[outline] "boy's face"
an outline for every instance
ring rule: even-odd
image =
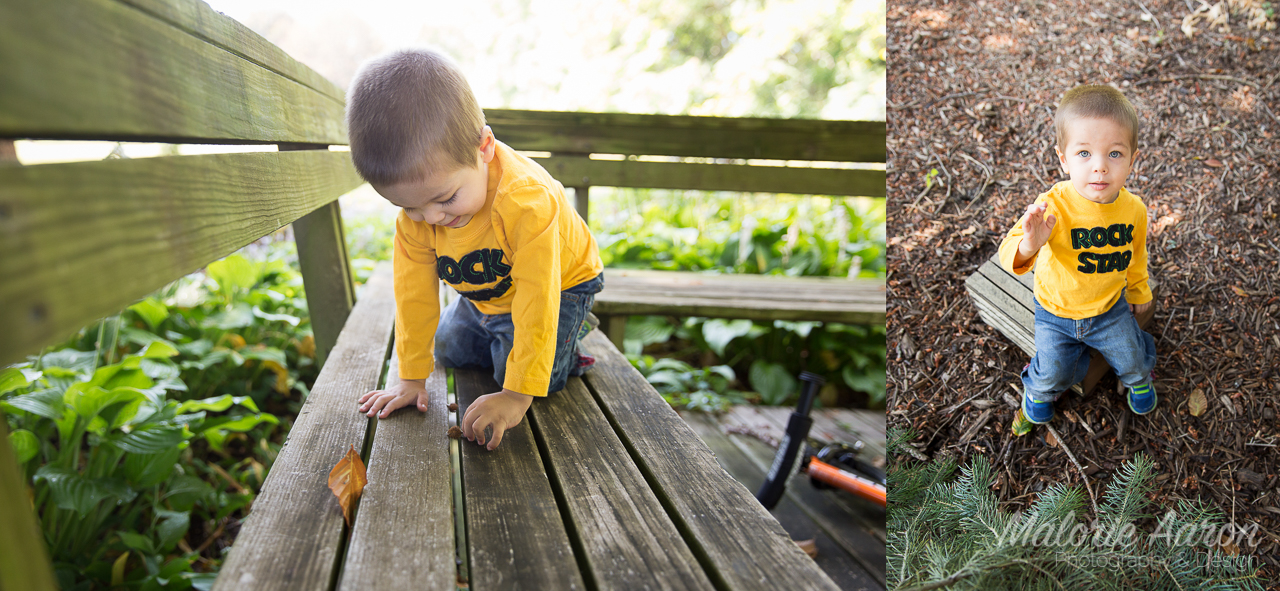
[[[1069,175],[1072,184],[1078,193],[1093,202],[1107,204],[1114,202],[1131,170],[1137,155],[1135,147],[1130,145],[1131,133],[1127,127],[1109,118],[1075,118],[1066,124],[1066,146],[1054,146],[1062,167]]]
[[[402,208],[410,220],[454,228],[465,227],[476,214],[482,210],[486,202],[488,178],[488,164],[495,156],[496,141],[490,128],[485,125],[477,155],[477,166],[458,168],[448,172],[435,173],[420,181],[413,181],[389,185],[375,185],[375,190],[394,205]]]

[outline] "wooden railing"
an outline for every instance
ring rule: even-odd
[[[343,91],[241,25],[194,0],[11,0],[0,4],[0,141],[43,139],[278,145],[281,152],[166,157],[28,166],[0,162],[0,336],[0,365],[16,362],[66,338],[71,333],[284,226],[293,223],[319,360],[331,349],[354,303],[352,284],[336,198],[361,184],[347,153],[328,150],[346,142]],[[51,569],[6,437],[0,441],[0,589],[54,589]]]
[[[565,186],[576,188],[577,208],[586,220],[588,190],[591,186],[885,197],[885,170],[872,168],[832,168],[829,163],[885,163],[885,122],[679,116],[614,113],[575,113],[487,109],[486,116],[497,137],[517,150],[547,152],[552,156],[534,158]],[[716,162],[690,162],[686,159],[710,159]],[[785,161],[787,165],[752,161]]]

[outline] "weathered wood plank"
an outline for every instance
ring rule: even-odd
[[[462,440],[462,471],[471,588],[480,591],[495,589],[586,589],[574,552],[528,421],[523,419],[518,426],[506,431],[499,447],[491,452],[470,441]],[[454,381],[458,399],[458,417],[462,416],[478,396],[502,390],[489,373],[454,369]]]
[[[7,418],[0,411],[0,589],[12,590],[53,591],[58,588],[51,568],[44,538],[34,512],[25,479],[22,475],[10,445]]]
[[[343,102],[330,85],[321,92],[311,86],[324,86],[312,75],[297,75],[307,83],[296,81],[241,56],[264,54],[263,48],[239,45],[234,53],[207,41],[211,37],[229,44],[243,28],[189,0],[161,14],[176,13],[175,21],[203,24],[208,37],[200,38],[149,11],[114,0],[82,0],[68,1],[17,0],[0,3],[0,22],[22,24],[10,27],[0,37],[0,79],[0,137],[228,143],[279,143],[346,144]],[[298,65],[283,65],[286,58],[278,54],[262,61],[297,74]],[[159,3],[138,4],[155,10]]]
[[[642,269],[611,269],[606,269],[606,289],[656,293],[663,293],[673,290],[690,291],[704,297],[733,297],[745,292],[758,292],[755,297],[783,299],[795,296],[797,291],[827,300],[882,304],[885,300],[885,282],[879,279],[851,279],[839,277],[791,277],[751,274],[721,274],[665,271]]]
[[[293,59],[285,52],[242,24],[214,10],[206,2],[195,0],[117,0],[150,14],[193,36],[204,40],[231,53],[305,85],[340,102],[345,102],[345,94],[342,88],[310,68]]]
[[[368,484],[360,502],[359,517],[349,542],[338,588],[342,590],[379,589],[433,589],[454,591],[457,581],[451,467],[449,449],[445,369],[437,367],[426,382],[431,395],[427,412],[423,413],[411,406],[377,422],[368,464]],[[386,383],[389,387],[398,382],[398,367],[393,355]]]
[[[606,269],[605,290],[596,296],[595,311],[598,315],[618,317],[628,315],[655,314],[736,318],[759,320],[806,320],[862,324],[883,324],[885,320],[885,287],[882,280],[806,277],[800,278],[737,274],[723,275],[663,271]]]
[[[346,152],[310,151],[304,152],[208,155],[0,168],[0,276],[23,279],[0,282],[0,354],[0,364],[12,363],[97,319],[113,313],[166,284],[227,255],[362,184]]]
[[[773,299],[763,301],[743,298],[732,302],[720,299],[696,298],[682,298],[678,299],[658,297],[640,299],[620,300],[601,291],[597,296],[595,306],[599,313],[605,315],[667,315],[749,319],[754,320],[799,320],[833,322],[862,325],[885,324],[884,311],[849,310],[846,305],[809,302],[781,302]]]
[[[309,314],[314,336],[316,361],[322,366],[339,335],[355,302],[355,297],[339,202],[335,200],[294,221],[293,228],[301,274],[303,279]]]
[[[847,196],[884,197],[886,173],[882,170],[758,166],[622,160],[600,160],[577,157],[533,158],[563,184],[686,190],[729,191]]]
[[[865,454],[870,458],[885,457],[886,431],[885,419],[883,412],[846,409],[814,409],[809,413],[813,423],[808,437],[825,443],[862,441],[866,446]],[[767,407],[747,405],[734,405],[724,417],[732,424],[740,425],[762,433],[776,440],[781,440],[785,432],[786,426],[794,409],[789,407]]]
[[[993,284],[1013,298],[1027,310],[1033,311],[1035,303],[1034,296],[1034,272],[1029,272],[1021,276],[1011,273],[1000,266],[999,261],[994,259],[985,263],[979,268],[979,272]]]
[[[596,589],[641,590],[713,589],[712,585],[700,568],[692,554],[581,380],[572,378],[564,390],[534,402],[530,410],[534,433],[538,440],[552,485],[569,517]]]
[[[379,386],[391,341],[394,313],[389,264],[382,264],[369,281],[367,293],[353,309],[349,328],[344,331],[300,412],[285,442],[216,582],[214,589],[329,589],[334,579],[345,526],[341,510],[327,483],[329,472],[351,446],[362,450],[371,419],[357,411],[357,397]]]
[[[797,548],[774,518],[757,502],[751,492],[735,481],[718,465],[711,451],[599,331],[594,331],[583,341],[587,351],[598,359],[594,367],[584,377],[598,403],[711,579],[721,589],[772,589],[779,588],[836,589],[836,585]]]
[[[786,493],[772,512],[794,540],[814,539],[819,551],[813,561],[842,589],[883,589],[885,574],[885,547],[883,537],[883,510],[879,511],[879,538],[864,524],[865,520],[827,498],[831,493],[814,489],[803,477],[794,477],[788,485]],[[714,419],[702,413],[684,412],[680,415],[713,451],[721,466],[748,489],[761,486],[771,462],[770,448],[758,440],[723,433]]]
[[[732,118],[611,113],[580,113],[485,109],[486,118],[500,140],[519,150],[565,153],[593,153],[725,158],[861,162],[885,162],[885,123],[878,121],[846,121],[752,118]]]

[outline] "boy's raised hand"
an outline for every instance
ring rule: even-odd
[[[386,418],[395,410],[408,405],[416,401],[418,410],[424,413],[427,409],[429,394],[425,386],[425,380],[401,380],[398,384],[385,390],[377,390],[369,392],[359,398],[359,411],[371,417]]]
[[[481,445],[485,445],[485,429],[492,427],[492,439],[488,442],[487,449],[491,451],[498,447],[506,430],[518,425],[531,404],[534,397],[506,389],[502,391],[481,396],[469,405],[460,423],[463,435]]]
[[[1047,213],[1047,203],[1032,203],[1027,209],[1022,225],[1024,237],[1019,246],[1020,253],[1028,257],[1033,255],[1046,244],[1057,221],[1055,216]]]

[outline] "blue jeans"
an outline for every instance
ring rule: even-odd
[[[1156,357],[1154,338],[1139,327],[1123,295],[1113,307],[1099,316],[1077,320],[1058,317],[1045,310],[1037,300],[1035,306],[1034,338],[1037,353],[1021,374],[1025,394],[1034,402],[1052,402],[1063,392],[1085,378],[1090,360],[1088,348],[1096,349],[1114,370],[1120,382],[1127,387],[1136,387],[1148,382]]]
[[[446,307],[442,313],[435,337],[435,360],[444,367],[464,369],[494,369],[493,378],[499,384],[503,384],[507,359],[513,347],[515,329],[511,314],[488,315],[481,313],[471,301],[464,297],[458,297]],[[561,292],[559,318],[550,385],[547,393],[563,390],[570,375],[581,375],[577,371],[578,334],[594,302],[594,295],[603,289],[603,274]]]

